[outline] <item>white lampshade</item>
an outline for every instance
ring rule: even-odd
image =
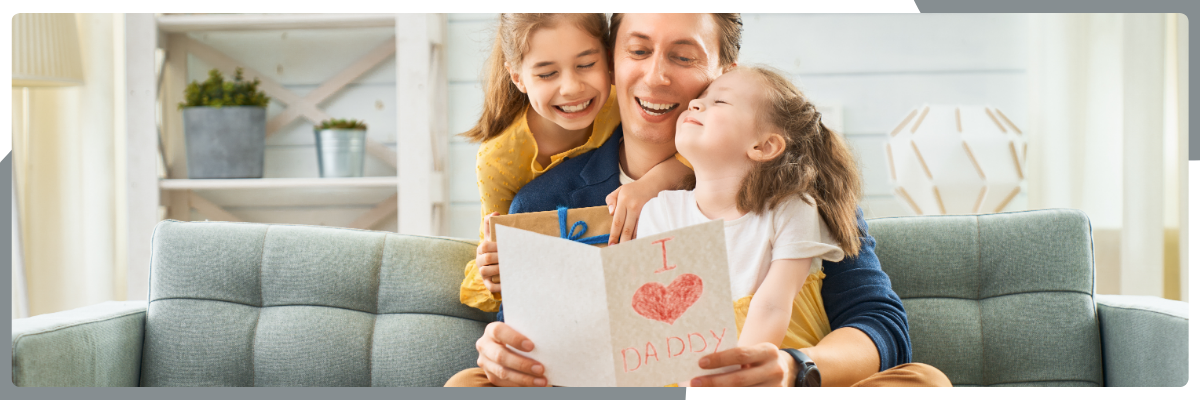
[[[941,214],[970,214],[999,212],[1019,193],[1021,184],[1025,178],[1023,168],[1026,158],[1026,141],[1022,132],[998,109],[986,106],[924,105],[911,111],[891,133],[884,149],[896,197],[918,215]]]
[[[84,76],[75,14],[65,13],[44,14],[30,13],[20,13],[13,17],[12,87],[49,87],[82,85]]]

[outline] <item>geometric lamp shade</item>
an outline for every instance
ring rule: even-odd
[[[911,111],[891,133],[884,149],[887,158],[891,181],[897,199],[918,215],[998,213],[1020,192],[1024,174],[1027,145],[1022,132],[998,109],[985,106],[943,105],[924,105]]]
[[[75,14],[66,13],[44,14],[20,13],[13,17],[12,87],[48,86],[71,86],[83,84],[83,68]]]

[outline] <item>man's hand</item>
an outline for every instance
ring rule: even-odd
[[[547,386],[548,382],[544,376],[545,369],[543,365],[527,357],[518,354],[506,346],[510,346],[527,352],[533,350],[534,346],[530,340],[502,322],[492,322],[487,326],[483,335],[476,343],[476,347],[479,354],[477,364],[485,373],[491,383],[497,386],[509,387],[514,386],[535,386],[542,387]]]
[[[725,373],[702,376],[692,379],[690,385],[696,387],[714,386],[731,387],[788,387],[794,382],[796,371],[795,361],[789,355],[770,343],[761,343],[750,346],[741,346],[721,351],[702,357],[699,361],[699,366],[704,369],[714,369],[734,365],[741,365],[741,369]]]
[[[493,293],[499,293],[501,290],[498,260],[497,246],[496,242],[491,241],[490,222],[491,217],[499,215],[498,213],[493,213],[485,217],[483,227],[484,233],[484,238],[477,248],[476,265],[485,286]]]

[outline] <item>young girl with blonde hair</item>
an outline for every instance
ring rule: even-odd
[[[844,140],[824,125],[814,105],[780,73],[762,67],[738,67],[716,79],[678,118],[675,141],[678,152],[690,161],[695,171],[694,191],[664,191],[644,205],[639,223],[639,236],[649,235],[717,219],[725,220],[726,244],[740,346],[769,342],[781,348],[805,349],[816,345],[831,330],[820,293],[822,274],[820,260],[836,261],[857,255],[860,247],[856,208],[861,183],[853,158]]]
[[[476,126],[460,135],[481,144],[477,156],[477,183],[480,193],[482,219],[477,257],[466,265],[459,298],[464,304],[490,312],[498,311],[501,299],[498,260],[495,243],[486,238],[487,219],[492,215],[507,214],[514,195],[527,183],[566,159],[598,148],[609,139],[620,122],[620,113],[613,94],[610,51],[607,47],[608,23],[604,14],[501,14],[493,50],[485,66],[485,90],[483,111]],[[666,189],[680,177],[667,177],[681,169],[656,167],[645,175],[653,178],[630,183],[652,189]],[[622,196],[621,202],[640,201],[630,196]],[[636,215],[626,218],[636,223]],[[679,163],[673,159],[663,163]]]

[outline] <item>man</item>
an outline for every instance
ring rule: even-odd
[[[622,124],[603,147],[565,162],[526,185],[514,199],[509,213],[553,210],[558,204],[574,208],[605,204],[605,196],[625,182],[641,178],[651,168],[675,154],[674,139],[676,120],[689,100],[696,98],[717,76],[735,66],[740,43],[741,23],[739,14],[613,14],[610,32],[615,84]],[[867,385],[886,386],[913,385],[950,385],[943,373],[924,364],[906,364],[911,356],[903,307],[874,256],[874,239],[869,236],[860,210],[859,221],[863,244],[859,257],[825,265],[827,275],[822,290],[832,330],[815,348],[783,351],[768,343],[729,349],[701,358],[700,367],[710,369],[733,365],[747,366],[737,371],[697,378],[689,382],[695,386],[790,386],[796,384],[831,386]],[[467,370],[453,377],[446,386],[545,386],[544,365],[511,351],[508,346],[529,351],[535,344],[501,321],[489,325],[477,343],[480,368]],[[639,209],[616,209],[613,219],[624,220],[624,213],[639,213]],[[632,195],[618,191],[615,196]]]

